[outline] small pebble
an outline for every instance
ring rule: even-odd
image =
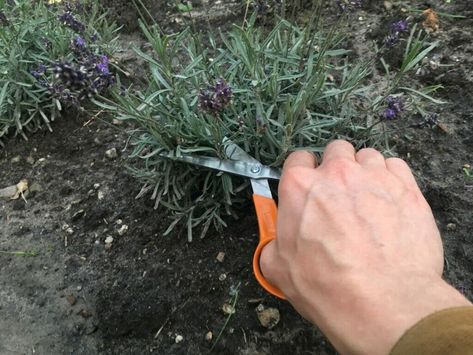
[[[75,296],[71,294],[67,294],[69,295],[66,295],[66,299],[71,306],[74,306],[76,304],[77,300]]]
[[[205,339],[207,341],[211,341],[213,337],[213,334],[210,330],[207,334],[206,332]]]
[[[115,159],[119,156],[118,155],[116,148],[112,148],[108,150],[105,153],[105,154],[107,158],[113,160],[111,159]]]
[[[19,163],[21,160],[21,156],[16,156],[11,159],[11,163],[16,164],[14,163]]]
[[[225,257],[225,253],[223,252],[219,252],[216,258],[217,261],[221,263],[223,262]]]
[[[226,280],[227,277],[226,274],[222,274],[220,275],[219,276],[219,281],[223,281]]]
[[[448,223],[447,225],[447,229],[448,231],[452,231],[456,230],[457,227],[455,223]]]
[[[86,309],[83,308],[81,309],[77,312],[77,314],[82,316],[82,317],[86,319],[92,316],[91,312]]]
[[[35,182],[34,183],[33,182],[29,188],[29,192],[31,193],[36,192],[42,192],[43,190],[43,188],[39,183]]]
[[[389,11],[392,10],[393,6],[393,4],[389,1],[384,1],[384,5],[385,9]]]
[[[76,287],[77,291],[81,291],[82,290],[82,286],[80,285],[79,285]]]
[[[231,305],[227,303],[226,303],[222,306],[222,310],[226,315],[230,315],[235,313],[236,312],[235,308]]]
[[[122,120],[114,119],[112,120],[112,124],[117,125],[122,125],[123,123],[123,121]]]
[[[99,183],[95,183],[93,186],[95,190],[99,189],[100,185]]]
[[[35,162],[35,160],[31,155],[26,158],[27,163],[31,164],[32,166]]]
[[[73,228],[70,227],[66,229],[66,233],[70,235],[72,235],[74,232]]]
[[[105,244],[111,244],[113,242],[114,238],[110,236],[108,236],[105,240]]]
[[[99,190],[97,196],[98,200],[103,200],[105,195],[103,191]]]
[[[280,313],[278,309],[274,308],[264,308],[264,306],[260,304],[257,308],[256,310],[258,319],[260,323],[264,328],[271,329],[273,328],[279,323],[280,319]]]
[[[123,225],[119,228],[117,232],[119,236],[123,236],[127,231],[128,230],[128,226],[124,224],[125,225]]]
[[[177,344],[183,341],[184,339],[182,335],[176,335],[175,339],[175,343]]]
[[[122,219],[117,219],[115,223],[118,225],[121,225],[123,223]]]

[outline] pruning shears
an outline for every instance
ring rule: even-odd
[[[276,229],[277,207],[270,190],[268,179],[274,179],[279,180],[281,175],[280,170],[262,164],[229,139],[225,137],[223,141],[226,156],[230,159],[223,160],[218,158],[189,154],[177,155],[173,153],[161,153],[161,156],[171,159],[220,171],[248,178],[249,177],[253,191],[253,201],[255,206],[259,228],[259,242],[253,257],[253,269],[256,279],[263,288],[271,294],[281,299],[285,299],[284,294],[277,288],[269,283],[262,274],[259,263],[262,250],[267,244],[276,238]]]

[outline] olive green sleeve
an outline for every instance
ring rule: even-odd
[[[397,343],[389,355],[473,355],[473,307],[459,307],[440,311],[429,316],[421,320],[406,332]]]

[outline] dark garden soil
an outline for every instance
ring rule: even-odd
[[[134,199],[141,187],[125,170],[126,156],[130,152],[122,126],[111,125],[90,116],[77,118],[71,113],[53,125],[54,133],[39,132],[31,136],[28,142],[13,137],[0,152],[0,188],[15,184],[24,178],[29,181],[31,191],[22,199],[0,202],[0,251],[37,251],[37,256],[20,256],[0,253],[0,355],[27,354],[51,355],[62,354],[207,354],[223,328],[223,332],[213,354],[335,354],[334,350],[318,330],[306,322],[285,302],[279,301],[264,292],[254,280],[250,265],[257,238],[257,225],[252,207],[222,233],[210,232],[205,239],[187,243],[185,229],[165,237],[161,236],[169,222],[162,213],[153,210],[152,202],[146,198]],[[439,95],[449,103],[438,108],[442,125],[432,128],[398,130],[392,134],[393,149],[410,163],[433,210],[443,235],[446,258],[445,278],[473,301],[473,179],[466,178],[461,168],[466,164],[473,165],[473,4],[468,0],[457,0],[447,7],[441,1],[431,1],[443,11],[467,16],[463,19],[441,18],[440,46],[422,72],[410,79],[426,84],[440,83],[445,87]],[[381,1],[372,1],[353,21],[353,43],[370,41],[381,36],[381,29],[400,16],[401,3],[388,12]],[[280,310],[280,321],[273,329],[263,328],[258,319],[256,309],[260,304]],[[227,324],[223,306],[235,300],[237,294],[235,312]],[[109,159],[104,152],[115,147],[119,157]],[[241,18],[241,11],[236,7],[230,18]],[[222,252],[225,258],[218,262],[217,255]],[[412,2],[425,8],[426,3]],[[449,66],[437,66],[438,61]]]

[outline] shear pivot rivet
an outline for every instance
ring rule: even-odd
[[[259,173],[261,170],[261,166],[259,165],[255,165],[251,168],[251,172],[255,174]]]

